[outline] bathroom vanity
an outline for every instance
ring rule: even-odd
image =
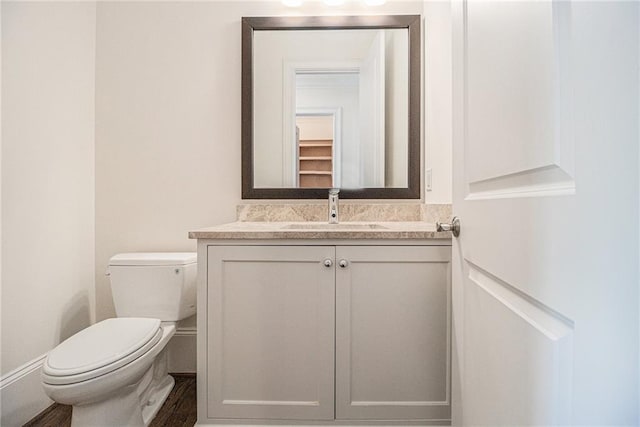
[[[413,203],[346,204],[340,208],[340,224],[327,224],[327,219],[338,221],[337,194],[329,193],[329,216],[325,204],[248,205],[238,211],[238,222],[189,233],[198,240],[198,424],[448,425],[450,421],[451,240],[449,232],[439,232],[423,212],[434,207]],[[419,15],[272,17],[243,17],[242,24],[242,199],[327,199],[327,187],[341,188],[340,196],[349,199],[419,199],[421,178],[420,85],[421,19]],[[307,140],[300,127],[302,119],[313,115],[330,116],[334,132]],[[330,180],[307,189],[300,174],[324,175]],[[338,74],[345,74],[337,86],[318,94],[315,89],[329,87]],[[449,220],[450,208],[447,213],[433,218]],[[284,82],[276,91],[274,81]],[[354,102],[344,100],[350,92]]]
[[[448,424],[450,419],[450,276],[451,242],[449,233],[436,232],[434,224],[420,221],[402,222],[344,222],[336,225],[317,222],[282,222],[237,222],[190,233],[190,237],[198,239],[199,285],[198,294],[198,416],[200,424],[385,424]]]

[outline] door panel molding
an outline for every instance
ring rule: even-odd
[[[464,64],[463,83],[463,137],[465,149],[465,180],[468,184],[466,200],[575,195],[574,167],[575,153],[570,98],[572,88],[568,53],[570,45],[570,2],[531,3],[525,6],[521,2],[489,8],[481,4],[470,4],[465,1],[462,8],[463,19],[462,58]],[[517,40],[503,40],[503,36],[510,32]],[[520,48],[525,44],[531,49],[525,52]],[[528,108],[515,108],[523,104]],[[517,29],[509,26],[521,25]]]
[[[465,313],[464,326],[465,352],[464,359],[465,369],[464,388],[466,393],[472,394],[475,398],[465,400],[466,405],[463,409],[466,418],[471,419],[478,424],[490,424],[495,421],[494,409],[497,403],[503,410],[500,417],[502,423],[517,425],[522,424],[547,425],[568,424],[571,420],[573,368],[572,370],[574,323],[570,319],[465,259],[468,269],[468,275],[465,287]],[[467,369],[471,366],[482,366],[482,369]]]
[[[574,322],[565,316],[548,306],[525,293],[515,286],[511,285],[479,267],[472,262],[465,258],[465,262],[469,265],[469,279],[474,283],[496,299],[541,332],[551,339],[558,340],[573,333],[574,327]]]
[[[534,197],[567,195],[571,195],[575,194],[575,181],[566,172],[556,165],[551,165],[490,179],[469,183],[469,192],[464,200],[476,200],[521,197]]]

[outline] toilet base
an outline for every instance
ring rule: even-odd
[[[166,346],[158,355],[151,366],[143,376],[141,380],[136,383],[118,390],[118,392],[105,400],[83,405],[73,405],[71,427],[101,426],[108,427],[145,427],[149,425],[164,403],[175,384],[175,380],[168,374],[167,353]]]
[[[168,374],[167,348],[165,347],[157,357],[152,368],[152,379],[148,385],[144,387],[144,379],[139,386],[139,400],[141,404],[142,416],[145,427],[151,422],[160,409],[162,405],[175,385],[175,379]]]
[[[73,406],[71,425],[73,427],[89,426],[116,427],[128,426],[131,427],[141,427],[145,426],[140,408],[140,403],[136,385],[132,385],[121,389],[120,392],[108,399],[93,403]]]

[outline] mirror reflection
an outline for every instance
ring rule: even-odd
[[[409,125],[409,37],[407,28],[388,29],[260,30],[253,32],[253,183],[255,188],[404,188],[408,187]]]

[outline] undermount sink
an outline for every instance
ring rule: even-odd
[[[351,223],[341,223],[337,224],[321,223],[299,223],[297,224],[288,224],[282,227],[282,229],[299,230],[372,230],[384,230],[388,228],[379,224],[369,223],[365,224],[359,223],[355,224]]]

